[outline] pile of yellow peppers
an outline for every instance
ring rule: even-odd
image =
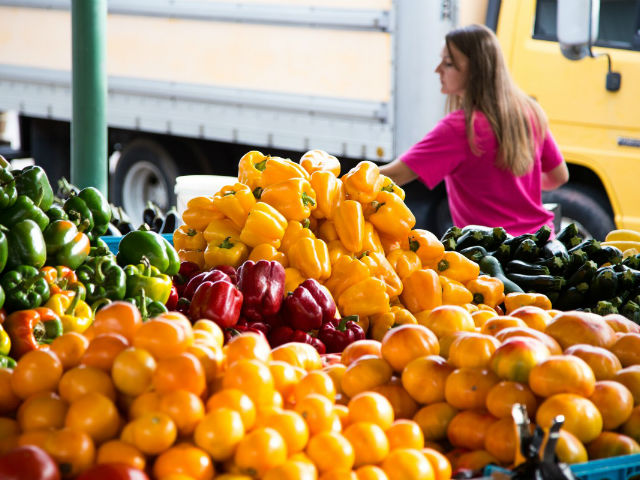
[[[321,150],[311,150],[303,155],[299,162],[251,151],[242,157],[238,166],[238,182],[224,187],[211,196],[200,196],[190,200],[182,216],[184,224],[175,231],[173,241],[182,261],[192,261],[205,270],[218,265],[240,266],[246,260],[276,260],[286,268],[286,291],[292,291],[307,278],[314,278],[324,284],[333,296],[342,315],[358,315],[360,323],[372,338],[380,339],[394,325],[418,322],[415,315],[443,304],[461,305],[471,311],[481,308],[493,308],[505,299],[501,280],[479,275],[479,265],[455,251],[446,251],[437,237],[429,231],[415,228],[415,217],[404,202],[405,192],[380,172],[376,164],[364,160],[340,177],[339,159]]]

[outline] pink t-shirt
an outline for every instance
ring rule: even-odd
[[[477,112],[474,116],[474,129],[476,145],[481,153],[478,157],[471,151],[466,134],[464,112],[459,110],[451,113],[443,119],[420,141],[401,156],[401,160],[431,189],[444,179],[446,186],[452,218],[455,225],[460,227],[471,224],[503,227],[512,235],[534,232],[543,225],[549,225],[553,229],[553,214],[543,207],[541,199],[541,172],[548,172],[562,163],[563,158],[549,130],[542,143],[538,142],[533,168],[525,175],[516,178],[509,170],[503,170],[494,165],[499,146],[490,125],[483,113]]]

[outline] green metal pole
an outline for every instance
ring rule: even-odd
[[[71,135],[71,182],[80,187],[95,186],[106,196],[108,183],[106,107],[107,98],[106,51],[106,34],[107,0],[72,0],[72,112]]]

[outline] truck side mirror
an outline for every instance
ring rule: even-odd
[[[598,24],[600,5],[600,0],[558,0],[557,13],[557,34],[562,54],[567,58],[571,60],[578,60],[590,54],[591,46],[598,36]]]

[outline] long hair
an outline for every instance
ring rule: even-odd
[[[545,114],[535,101],[530,98],[516,86],[508,72],[498,40],[494,33],[484,25],[470,25],[450,31],[445,37],[447,50],[455,65],[455,59],[451,51],[452,45],[468,58],[468,79],[463,97],[450,95],[447,104],[449,112],[461,108],[464,112],[467,135],[472,152],[476,154],[480,153],[475,143],[473,129],[473,111],[480,111],[485,115],[497,139],[499,146],[499,153],[495,164],[500,168],[507,169],[517,176],[523,175],[530,170],[535,158],[535,138],[533,128],[538,139],[543,139],[547,126],[547,120]]]

